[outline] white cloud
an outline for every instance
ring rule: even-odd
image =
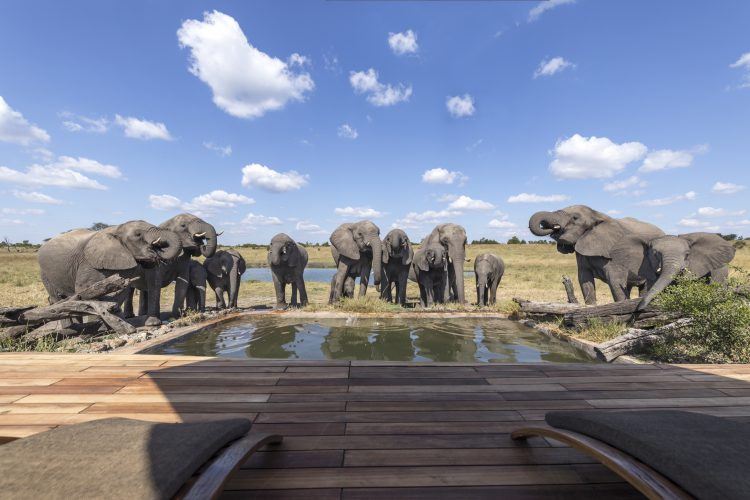
[[[630,163],[640,159],[647,153],[647,147],[639,142],[633,142],[617,144],[605,137],[586,137],[576,134],[568,139],[558,140],[553,151],[555,158],[549,165],[549,169],[556,177],[568,179],[609,178],[622,171]]]
[[[273,216],[268,216],[250,213],[248,213],[246,217],[242,220],[242,224],[246,224],[252,226],[256,226],[260,225],[264,226],[271,225],[279,225],[283,224],[282,220],[277,217]]]
[[[465,195],[461,195],[450,203],[448,206],[448,210],[463,210],[482,211],[493,210],[494,205],[485,201],[471,198]]]
[[[123,128],[126,137],[143,140],[150,140],[154,139],[167,140],[172,140],[172,137],[164,123],[150,121],[133,117],[124,117],[119,114],[115,116],[115,123]]]
[[[209,141],[203,142],[205,148],[215,152],[222,157],[229,157],[232,153],[232,149],[231,145],[221,146]]]
[[[310,59],[306,56],[297,53],[293,53],[288,57],[288,62],[289,66],[297,66],[301,67],[311,65]]]
[[[190,49],[190,72],[209,86],[213,94],[213,102],[221,109],[233,116],[241,118],[259,118],[267,112],[281,109],[290,101],[303,101],[307,92],[313,91],[315,84],[307,72],[296,73],[290,69],[290,65],[279,59],[263,52],[250,44],[237,21],[230,16],[218,11],[204,13],[204,20],[186,20],[177,32],[180,45]],[[299,65],[302,56],[292,54],[290,64]]]
[[[449,112],[453,117],[458,118],[474,115],[475,111],[474,100],[472,96],[468,94],[464,94],[463,96],[457,96],[447,97],[446,102],[446,106]]]
[[[421,212],[410,212],[404,217],[396,221],[394,225],[406,228],[415,228],[425,223],[438,223],[445,222],[451,218],[462,215],[462,212],[453,210],[442,210],[438,211],[432,210]]]
[[[182,204],[180,199],[171,195],[165,194],[161,195],[150,195],[149,198],[151,208],[162,210],[176,210],[181,208]]]
[[[712,225],[711,223],[693,218],[683,218],[677,223],[679,226],[691,228],[698,228],[703,229],[707,231],[718,231],[720,226]]]
[[[99,118],[90,118],[65,111],[58,114],[63,120],[62,124],[68,131],[77,132],[106,133],[109,127],[109,123],[108,119],[103,117]]]
[[[530,10],[528,16],[528,22],[532,22],[538,20],[541,15],[550,10],[554,8],[562,5],[575,3],[575,0],[543,0]]]
[[[721,182],[717,181],[712,188],[712,192],[718,194],[734,194],[744,190],[747,186],[731,183],[725,182]]]
[[[541,203],[560,202],[568,200],[569,196],[560,194],[548,195],[541,195],[529,193],[520,193],[520,194],[508,197],[507,203]]]
[[[49,142],[50,138],[49,134],[41,128],[28,122],[21,113],[11,108],[1,95],[0,97],[0,141],[14,143],[26,146],[36,142]]]
[[[300,231],[307,232],[313,234],[328,234],[322,227],[318,225],[305,220],[306,221],[300,221],[296,223],[296,229]]]
[[[623,180],[610,182],[604,185],[603,190],[609,192],[613,192],[622,191],[630,187],[637,186],[644,187],[648,184],[644,181],[642,181],[636,176],[632,176],[628,178]]]
[[[0,208],[0,213],[7,215],[41,215],[45,214],[45,210],[32,208]]]
[[[638,203],[639,206],[646,206],[651,207],[664,206],[672,204],[676,202],[690,200],[694,200],[697,195],[694,191],[689,191],[689,192],[682,194],[669,197],[647,200]]]
[[[337,133],[339,137],[347,139],[356,139],[358,136],[358,131],[349,125],[345,123],[338,127]]]
[[[408,101],[412,93],[412,86],[401,83],[394,86],[390,84],[384,84],[378,81],[379,75],[372,67],[366,71],[350,72],[350,83],[356,94],[367,94],[366,100],[375,106],[380,107],[395,105],[400,102]]]
[[[642,172],[650,172],[668,169],[689,167],[692,163],[694,158],[694,154],[707,152],[708,147],[704,145],[688,150],[668,150],[670,149],[658,150],[649,152],[639,170]]]
[[[386,214],[369,207],[356,207],[348,206],[343,208],[335,208],[334,213],[340,216],[347,217],[370,218],[377,218],[381,217]]]
[[[506,229],[515,228],[516,224],[507,220],[493,219],[489,221],[488,226],[492,228],[499,229]]]
[[[417,34],[410,29],[404,32],[395,33],[391,32],[388,37],[388,43],[392,51],[397,55],[412,54],[417,52],[419,48],[417,41]]]
[[[744,215],[746,212],[746,210],[731,211],[721,208],[707,207],[700,207],[697,212],[699,216],[708,217],[738,216]]]
[[[738,60],[730,65],[730,68],[743,68],[746,72],[744,76],[744,82],[738,86],[741,88],[750,88],[750,52],[742,54]]]
[[[24,201],[33,203],[48,204],[58,205],[63,204],[63,201],[42,193],[36,192],[30,192],[15,190],[12,191],[13,196]]]
[[[744,220],[736,221],[729,221],[724,224],[728,227],[729,227],[750,226],[750,219],[742,219]]]
[[[430,184],[452,184],[457,180],[461,184],[465,183],[469,178],[459,171],[450,171],[441,167],[430,169],[425,171],[422,176],[422,182]]]
[[[110,177],[120,176],[118,167],[102,164],[98,162],[84,158],[60,157],[56,162],[45,164],[35,164],[31,166],[24,172],[0,166],[0,181],[16,184],[34,186],[53,186],[60,187],[105,190],[107,187],[79,172],[80,171]]]
[[[566,60],[562,57],[555,57],[548,60],[542,60],[533,75],[533,78],[552,76],[569,68],[575,68],[576,65]]]
[[[272,192],[283,192],[302,189],[308,182],[308,176],[300,174],[295,171],[279,172],[261,164],[253,163],[245,166],[242,170],[242,185],[246,187],[253,186]]]
[[[0,218],[0,225],[20,225],[25,224],[24,221],[20,220],[21,219],[16,219]]]

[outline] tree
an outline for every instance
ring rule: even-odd
[[[2,243],[6,246],[8,252],[10,253],[11,251],[11,243],[9,237],[5,236]]]
[[[527,243],[525,241],[520,239],[516,236],[512,236],[507,242],[507,244],[523,244]]]
[[[738,234],[721,234],[720,235],[724,240],[729,241],[734,241],[742,238],[737,235]]]
[[[96,222],[92,224],[92,226],[88,229],[95,231],[99,231],[108,227],[110,227],[110,225],[102,222]]]
[[[499,242],[493,239],[490,239],[485,237],[482,237],[478,240],[473,240],[471,243],[472,245],[477,244],[499,244]]]

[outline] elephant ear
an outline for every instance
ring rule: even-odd
[[[209,273],[215,277],[220,278],[223,276],[224,272],[220,256],[215,255],[214,257],[209,258],[205,260],[204,265]]]
[[[427,262],[426,256],[424,251],[420,251],[415,254],[413,260],[414,260],[414,264],[420,271],[426,272],[429,270],[429,266]]]
[[[389,248],[390,250],[390,243],[388,239],[387,238],[381,242],[381,246],[382,262],[386,264],[390,263],[389,262],[390,256]]]
[[[411,244],[407,239],[407,244],[406,248],[402,251],[402,263],[405,265],[410,265],[412,262],[414,258],[414,254],[413,249]]]
[[[617,221],[614,220],[598,224],[581,236],[575,244],[575,251],[580,254],[585,256],[594,257],[599,256],[607,258],[612,258],[612,249],[621,242],[624,235],[624,230]]]
[[[341,255],[353,260],[360,260],[360,255],[359,249],[354,239],[351,230],[344,226],[340,226],[332,234],[330,239],[331,243]]]
[[[293,246],[287,262],[290,267],[296,267],[299,265],[300,255],[299,247],[295,244]]]
[[[237,263],[238,268],[238,272],[241,276],[246,270],[246,263],[243,257],[239,256]]]
[[[695,277],[702,277],[708,275],[711,271],[722,267],[726,265],[734,258],[735,252],[734,246],[715,234],[709,234],[698,233],[694,234],[679,235],[690,243],[690,251],[687,261],[687,268]]]
[[[84,257],[94,268],[105,270],[121,270],[130,269],[136,267],[137,263],[129,250],[114,235],[101,231],[94,235],[87,243],[84,249]]]

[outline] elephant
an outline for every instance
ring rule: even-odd
[[[375,286],[379,287],[381,279],[382,267],[382,244],[380,240],[380,229],[368,219],[353,223],[345,223],[339,226],[332,234],[330,238],[332,256],[337,267],[336,273],[332,279],[329,300],[331,304],[337,302],[344,293],[345,289],[353,291],[354,271],[360,278],[360,284],[359,297],[365,296],[371,269],[373,270]]]
[[[557,242],[557,251],[566,254],[575,252],[578,271],[578,277],[586,305],[596,304],[595,277],[609,285],[614,301],[627,300],[633,287],[638,287],[640,293],[644,292],[647,281],[652,278],[645,254],[645,245],[653,239],[664,235],[663,231],[654,225],[631,218],[616,219],[583,205],[575,205],[553,212],[538,212],[532,215],[529,221],[529,230],[537,236],[549,236]]]
[[[156,298],[147,304],[149,315],[158,315],[158,299],[161,286],[154,278],[153,269],[161,263],[175,258],[182,250],[179,236],[170,230],[157,227],[145,221],[137,220],[95,231],[86,229],[76,229],[54,237],[42,245],[38,253],[41,277],[51,303],[64,299],[115,273],[125,278],[138,277],[137,287],[155,292],[151,295]],[[117,302],[125,302],[130,292],[126,290],[118,294]]]
[[[445,290],[444,295],[449,300],[465,304],[464,283],[464,276],[463,267],[466,260],[465,248],[467,241],[465,229],[459,225],[451,223],[437,225],[430,234],[423,240],[423,245],[440,244],[446,250],[448,259],[447,271],[448,275],[445,281]]]
[[[393,229],[386,236],[382,243],[382,258],[383,264],[381,278],[381,298],[389,302],[392,302],[392,285],[395,284],[396,290],[396,303],[403,305],[406,303],[406,291],[410,267],[414,257],[414,252],[410,240],[404,231],[400,229]]]
[[[707,278],[712,282],[722,283],[727,280],[729,271],[728,265],[735,256],[735,247],[715,233],[696,232],[676,236],[672,235],[663,236],[652,240],[646,245],[647,260],[653,272],[651,276],[659,276],[656,280],[651,279],[647,285],[648,290],[638,306],[638,310],[643,310],[655,297],[659,293],[667,287],[681,271],[686,270],[696,278]]]
[[[207,272],[208,283],[215,293],[216,297],[216,308],[223,309],[227,307],[224,297],[225,291],[228,297],[229,308],[237,308],[238,295],[241,281],[241,275],[246,271],[246,264],[244,259],[240,253],[233,249],[227,250],[219,250],[213,256],[206,259],[203,264]]]
[[[291,284],[291,304],[294,308],[298,305],[297,296],[299,290],[300,305],[304,307],[308,305],[308,299],[304,279],[304,271],[308,261],[308,254],[306,249],[297,243],[289,236],[283,233],[279,233],[272,238],[267,258],[272,274],[276,297],[276,308],[281,309],[286,308],[285,290],[287,284]]]
[[[477,295],[477,306],[495,305],[496,301],[496,291],[504,273],[505,267],[503,260],[499,256],[489,253],[483,253],[476,257],[474,263],[474,269],[476,281]]]
[[[207,270],[201,263],[196,260],[189,261],[189,282],[186,297],[186,308],[194,311],[203,312],[205,311],[207,276]]]
[[[180,316],[187,292],[189,279],[189,268],[191,257],[203,256],[207,258],[213,256],[217,247],[217,238],[221,233],[217,234],[214,226],[191,214],[182,213],[160,224],[160,228],[171,230],[179,236],[183,251],[175,258],[164,262],[147,272],[157,274],[156,280],[160,281],[162,289],[175,281],[175,289],[173,305],[171,315],[176,318]],[[147,313],[145,305],[149,300],[150,290],[141,289],[138,314],[143,315]],[[149,311],[146,322],[147,326],[160,324],[158,298],[153,298],[157,303],[156,314],[152,315]],[[132,289],[130,295],[125,304],[125,314],[132,316]]]
[[[411,272],[411,278],[417,282],[420,292],[420,303],[423,308],[431,307],[435,303],[445,303],[445,292],[446,288],[445,283],[448,277],[448,252],[441,244],[433,244],[424,245],[414,254]]]

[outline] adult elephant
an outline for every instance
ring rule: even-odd
[[[464,272],[463,268],[466,254],[465,247],[467,242],[466,231],[462,226],[452,223],[446,223],[436,226],[423,242],[426,246],[437,244],[441,245],[446,250],[448,258],[447,273],[448,275],[445,281],[445,296],[449,300],[465,304],[464,285]]]
[[[648,291],[639,304],[638,309],[642,310],[653,300],[655,296],[666,288],[682,270],[687,270],[694,278],[708,278],[712,282],[722,283],[727,280],[729,270],[728,265],[735,256],[735,247],[715,233],[697,232],[677,236],[669,235],[657,238],[649,242],[646,248],[648,262],[653,272],[648,284]],[[653,276],[659,276],[654,282]]]
[[[383,263],[381,281],[381,298],[389,302],[392,302],[392,285],[395,284],[396,290],[396,303],[402,305],[406,304],[406,291],[410,269],[414,256],[414,252],[410,240],[404,231],[400,229],[392,229],[383,240],[382,257]]]
[[[152,271],[158,264],[175,258],[182,250],[179,236],[171,231],[140,220],[128,222],[96,231],[85,229],[72,230],[54,237],[40,247],[38,257],[42,280],[51,302],[62,300],[111,275],[118,274],[125,278],[138,277],[137,287],[154,292],[152,296],[156,298],[145,305],[150,315],[157,315],[160,283],[156,281]],[[126,289],[118,298],[118,302],[124,301],[129,293]]]
[[[272,238],[269,248],[267,260],[272,272],[276,298],[276,309],[286,308],[285,288],[287,284],[291,284],[292,289],[291,296],[291,304],[294,308],[298,305],[297,298],[298,291],[301,307],[308,306],[308,299],[304,279],[304,271],[308,261],[308,254],[306,249],[294,241],[291,237],[284,233],[279,233]]]
[[[338,301],[344,292],[345,281],[352,280],[350,269],[355,268],[359,269],[360,285],[359,297],[365,296],[371,268],[374,272],[374,282],[376,287],[380,285],[382,268],[382,247],[379,227],[367,219],[353,223],[345,223],[339,226],[332,234],[330,238],[332,256],[337,267],[336,273],[332,279],[329,303],[334,303]]]
[[[227,303],[224,299],[224,293],[227,293],[229,308],[237,308],[238,297],[241,280],[241,275],[246,271],[246,262],[240,253],[234,249],[227,250],[218,250],[213,256],[206,259],[203,264],[207,272],[207,279],[209,284],[214,291],[216,296],[216,308],[223,309],[227,307]]]
[[[217,247],[217,235],[215,227],[192,214],[182,213],[160,224],[160,228],[170,230],[179,236],[182,252],[176,257],[162,263],[157,267],[149,271],[158,277],[152,278],[160,282],[162,288],[175,281],[175,291],[172,312],[173,317],[179,317],[185,301],[189,283],[189,264],[192,257],[203,256],[207,258],[213,256]],[[157,325],[161,323],[159,316],[158,298],[150,299],[151,293],[149,289],[141,289],[138,314],[142,315],[147,314],[147,304],[149,300],[154,300],[157,304],[157,314],[153,315],[149,311],[146,326]],[[131,299],[126,302],[126,313],[132,314],[132,290]]]
[[[537,236],[549,236],[557,242],[557,250],[565,254],[575,252],[578,270],[578,278],[586,304],[596,304],[595,277],[609,285],[614,301],[627,300],[633,287],[638,287],[639,291],[643,291],[649,278],[650,269],[645,260],[645,246],[650,240],[664,235],[663,231],[654,225],[631,218],[616,219],[583,205],[575,205],[552,212],[537,212],[529,219],[529,230]]]

